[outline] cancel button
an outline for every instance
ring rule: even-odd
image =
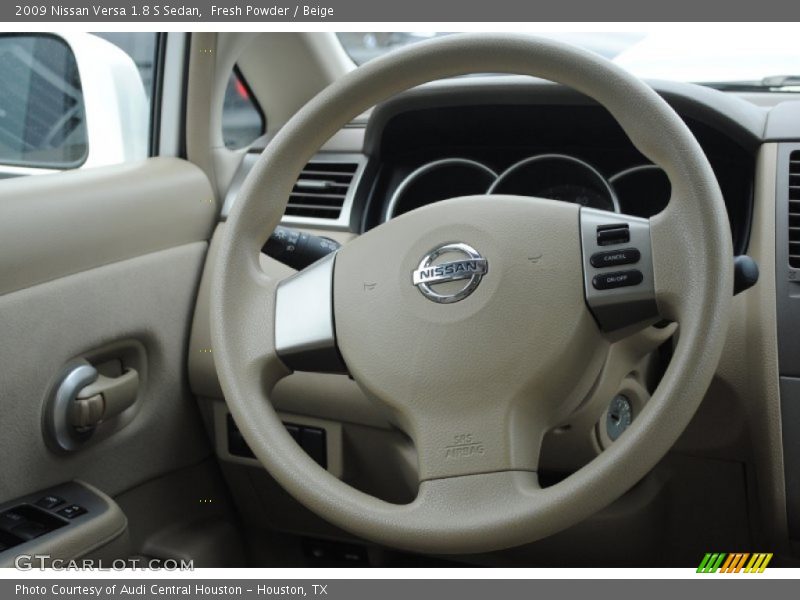
[[[592,267],[599,268],[638,263],[640,259],[640,252],[635,248],[628,248],[619,250],[600,252],[591,256],[590,260]]]
[[[635,286],[643,282],[643,276],[641,272],[637,270],[628,270],[617,272],[599,274],[595,276],[592,281],[594,287],[599,290],[606,290],[630,286]]]

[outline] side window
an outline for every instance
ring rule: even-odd
[[[0,142],[0,164],[52,168],[68,168],[78,166],[84,162],[88,151],[86,124],[80,78],[74,55],[68,45],[58,38],[46,35],[21,34],[0,36]]]
[[[45,173],[50,171],[115,164],[148,156],[150,111],[158,34],[141,32],[88,34],[75,32],[62,34],[38,33],[0,33],[0,178]]]
[[[247,146],[266,132],[266,122],[262,111],[249,87],[239,71],[235,67],[229,78],[225,93],[222,118],[223,137],[226,147],[233,149],[239,149]]]

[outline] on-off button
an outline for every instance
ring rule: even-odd
[[[592,283],[595,289],[600,290],[608,290],[623,287],[634,286],[640,284],[643,280],[643,276],[641,272],[637,270],[628,270],[601,274],[593,277]]]

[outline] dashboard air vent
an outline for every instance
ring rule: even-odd
[[[800,269],[800,151],[795,151],[790,154],[789,177],[789,198],[788,207],[789,213],[788,217],[789,227],[789,263],[791,267]]]
[[[336,220],[340,215],[345,199],[358,167],[357,163],[345,162],[312,161],[306,165],[294,186],[290,196],[285,214],[289,216],[308,217]]]

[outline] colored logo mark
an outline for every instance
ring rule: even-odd
[[[773,553],[706,553],[704,557],[696,571],[698,573],[763,573],[767,567],[773,556]]]

